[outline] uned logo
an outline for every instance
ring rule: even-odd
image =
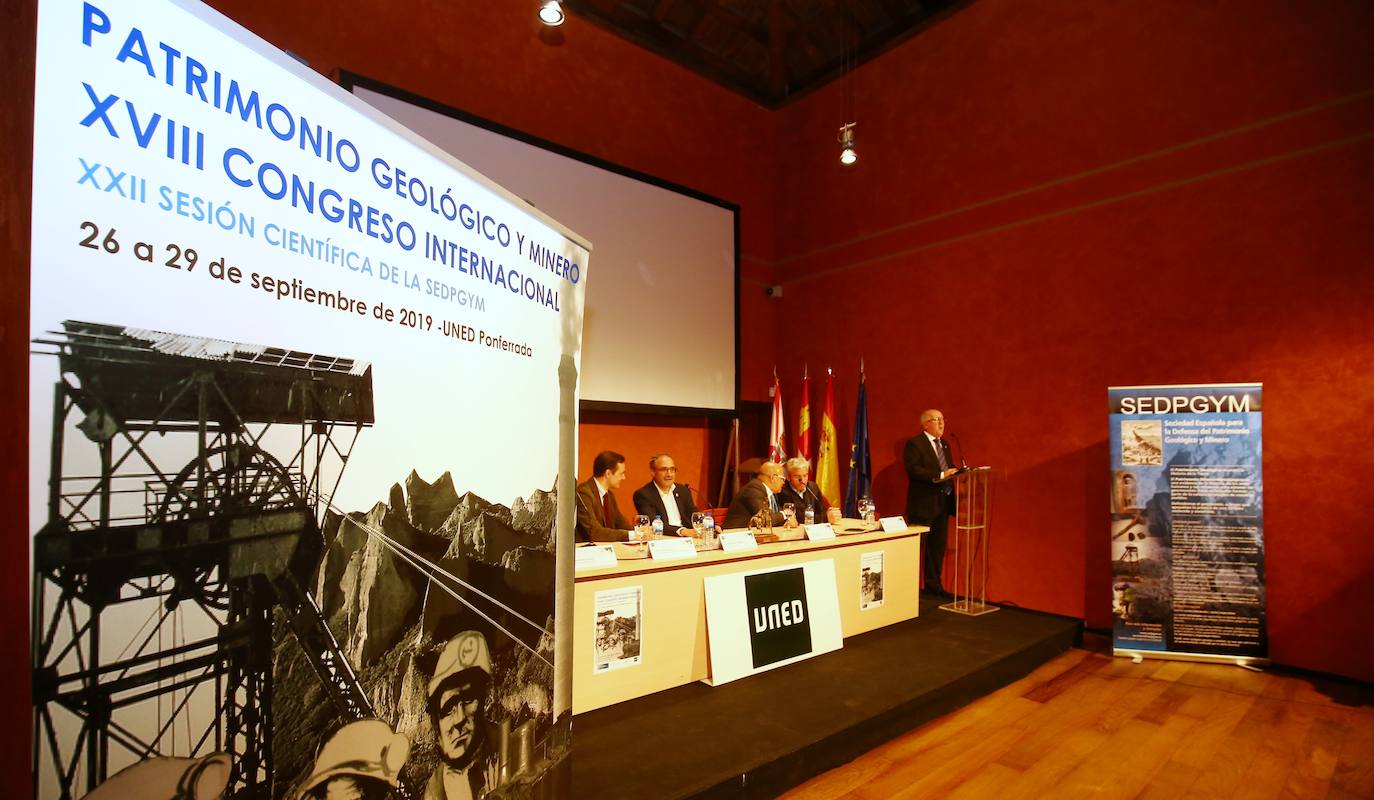
[[[744,580],[753,666],[757,668],[811,652],[812,644],[809,616],[807,607],[804,567],[746,576]]]

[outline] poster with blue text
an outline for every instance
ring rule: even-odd
[[[205,5],[191,0],[40,0],[37,38],[32,214],[29,507],[32,542],[34,780],[39,798],[146,799],[189,797],[283,798],[558,797],[570,742],[570,615],[571,553],[578,373],[590,243]]]
[[[1113,641],[1116,652],[1258,662],[1267,657],[1263,524],[1261,389],[1260,383],[1192,386],[1112,387],[1109,394]]]

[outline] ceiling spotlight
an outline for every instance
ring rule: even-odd
[[[551,26],[559,26],[565,21],[565,15],[561,5],[561,0],[543,0],[540,4],[538,15],[541,22],[546,25]]]
[[[857,154],[854,145],[854,128],[857,123],[851,122],[840,127],[837,139],[842,144],[842,150],[840,156],[840,163],[844,165],[851,165],[857,161]]]

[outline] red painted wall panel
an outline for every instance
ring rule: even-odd
[[[1361,535],[1374,457],[1364,443],[1374,434],[1374,223],[1374,12],[1368,4],[1253,2],[1126,4],[982,0],[856,72],[859,164],[841,169],[833,139],[840,94],[832,85],[781,112],[777,266],[786,291],[779,307],[783,320],[807,319],[813,335],[791,339],[793,358],[843,365],[841,389],[851,407],[859,355],[866,361],[879,509],[900,510],[906,492],[899,451],[926,406],[940,407],[975,461],[999,468],[990,581],[991,596],[1109,626],[1105,389],[1108,385],[1264,381],[1267,557],[1272,656],[1282,663],[1374,680],[1374,648],[1363,591],[1374,577],[1374,542]],[[843,441],[853,427],[847,410],[840,415]]]

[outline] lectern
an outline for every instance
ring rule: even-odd
[[[957,504],[952,533],[952,549],[955,571],[951,587],[954,600],[941,606],[943,610],[970,616],[977,616],[997,611],[999,607],[986,603],[987,557],[987,546],[990,523],[991,483],[992,469],[987,466],[962,469],[952,477]]]

